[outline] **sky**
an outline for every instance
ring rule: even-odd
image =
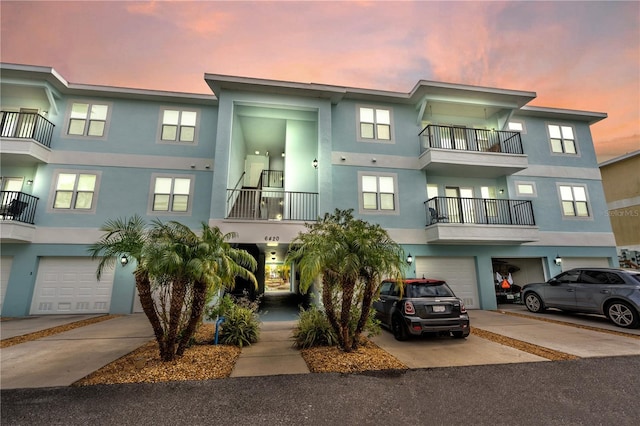
[[[536,92],[537,98],[528,105],[608,113],[608,118],[591,126],[596,152],[600,162],[640,149],[640,1],[475,1],[175,1],[0,1],[0,58],[2,62],[52,67],[71,83],[212,94],[203,77],[207,73],[404,92],[409,92],[420,79]]]

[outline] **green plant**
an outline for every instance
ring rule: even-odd
[[[306,310],[302,310],[299,315],[298,324],[293,335],[295,341],[294,345],[298,348],[309,348],[315,346],[334,346],[338,344],[338,339],[324,312],[320,311],[317,307],[314,306]]]
[[[258,341],[260,329],[260,324],[258,316],[253,310],[233,303],[231,308],[224,314],[225,320],[222,324],[222,330],[220,339],[220,343],[242,347],[245,345],[250,345]]]

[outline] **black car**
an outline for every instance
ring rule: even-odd
[[[386,280],[382,282],[379,299],[373,305],[377,319],[381,321],[383,326],[390,328],[397,340],[405,340],[412,335],[417,336],[429,333],[450,333],[456,338],[466,338],[470,333],[469,316],[461,299],[457,297],[444,280],[424,279],[407,279],[402,281]]]
[[[604,315],[616,325],[625,328],[634,328],[640,326],[640,271],[628,270],[617,268],[577,268],[564,272],[544,283],[534,283],[525,285],[522,289],[522,298],[528,310],[535,313],[541,312],[548,308],[557,308],[563,310],[584,313],[591,313]]]

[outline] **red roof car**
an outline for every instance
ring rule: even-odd
[[[450,333],[456,338],[466,338],[470,333],[469,316],[461,299],[457,297],[445,281],[430,279],[419,279],[413,278],[402,281],[388,280],[382,281],[379,299],[373,303],[376,317],[383,325],[391,330],[397,340],[405,340],[412,335],[417,336],[427,333]]]

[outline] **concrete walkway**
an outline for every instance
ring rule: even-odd
[[[301,374],[310,372],[299,351],[293,347],[292,333],[297,321],[272,321],[262,323],[259,341],[251,346],[243,347],[241,354],[232,372],[231,377],[257,376],[291,374]]]

